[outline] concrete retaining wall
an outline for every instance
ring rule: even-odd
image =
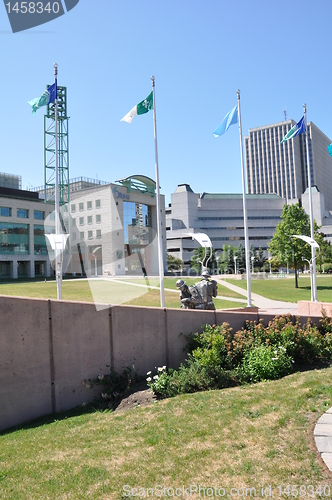
[[[186,356],[183,350],[186,343],[185,335],[201,330],[204,325],[228,322],[235,332],[243,326],[246,319],[256,321],[263,317],[266,324],[272,319],[272,315],[259,315],[259,311],[200,311],[123,306],[112,306],[97,312],[94,304],[1,296],[0,301],[0,431],[41,416],[70,409],[94,398],[94,393],[83,386],[81,381],[109,372],[108,364],[120,373],[127,366],[134,364],[137,371],[142,375],[155,367],[165,365],[176,369]]]

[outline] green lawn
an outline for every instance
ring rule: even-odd
[[[106,280],[64,280],[62,286],[62,299],[67,300],[113,304],[121,304],[160,307],[160,293],[158,289],[150,288],[150,286],[159,286],[159,279],[151,279],[117,280],[110,281]],[[6,283],[0,284],[0,295],[20,296],[24,297],[37,298],[56,299],[57,296],[55,280],[37,282],[37,281],[26,282]],[[165,292],[165,305],[169,308],[180,308],[179,292]],[[216,308],[221,309],[243,307],[243,303],[233,302],[225,300],[216,300]],[[170,288],[176,290],[176,280],[172,279],[165,283],[165,288]],[[232,293],[228,294],[221,293],[227,297],[234,296]],[[242,297],[235,293],[236,297]],[[225,287],[218,287],[227,290]]]
[[[259,280],[251,279],[251,290],[255,293],[271,299],[289,302],[296,302],[300,300],[311,300],[311,295],[310,276],[301,276],[298,281],[299,285],[298,289],[295,288],[295,278],[287,278]],[[325,302],[332,302],[332,275],[327,276],[317,276],[317,295],[318,301]],[[244,289],[246,289],[246,280],[241,280],[227,279],[227,281]]]
[[[257,497],[261,497],[261,488],[271,488],[272,498],[292,498],[286,491],[283,496],[279,494],[279,486],[303,485],[302,497],[331,498],[328,487],[332,488],[332,477],[320,460],[313,441],[313,426],[321,414],[332,406],[332,368],[294,374],[278,381],[264,382],[256,385],[185,395],[121,413],[88,412],[84,408],[80,413],[59,415],[0,435],[0,498],[14,500],[99,500],[128,498],[123,493],[134,492],[132,488],[154,488],[158,485],[167,488],[190,488],[190,484],[205,488],[225,488],[225,497],[231,488],[255,488]],[[193,494],[192,498],[203,498],[203,489],[201,495]],[[308,488],[312,485],[316,494]]]

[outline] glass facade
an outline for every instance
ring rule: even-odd
[[[126,273],[139,272],[140,268],[144,272],[148,271],[148,267],[146,248],[152,240],[152,226],[151,207],[144,204],[124,201],[123,206],[124,245],[125,249],[126,265]]]
[[[10,278],[11,274],[11,270],[10,269],[11,267],[11,263],[9,262],[4,261],[0,261],[0,278]]]
[[[17,273],[19,278],[26,277],[28,277],[29,263],[28,261],[18,261],[17,266]]]
[[[45,235],[45,230],[44,225],[34,225],[34,254],[37,255],[43,254],[47,254],[47,247]]]
[[[22,254],[29,255],[29,225],[27,224],[0,222],[0,254]]]
[[[152,227],[151,207],[144,204],[132,202],[123,202],[123,213],[124,235],[124,243],[127,244],[147,246],[151,241],[151,231],[148,229]]]

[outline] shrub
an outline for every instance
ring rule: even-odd
[[[176,395],[214,389],[220,389],[236,385],[237,382],[235,373],[229,370],[225,370],[221,367],[205,366],[191,356],[189,356],[185,363],[181,364],[178,370],[169,369],[167,373],[166,367],[162,367],[163,370],[161,374],[157,374],[152,377],[150,372],[148,372],[147,384],[158,398],[163,398],[172,397]]]
[[[231,329],[227,323],[224,323],[219,326],[215,325],[211,326],[207,324],[202,334],[194,334],[191,339],[191,354],[195,361],[199,361],[204,367],[222,367],[225,369],[231,369],[233,362],[232,357],[232,340]]]
[[[291,357],[287,355],[286,350],[282,345],[275,348],[271,346],[259,345],[246,353],[243,360],[242,365],[239,370],[240,376],[245,381],[252,382],[256,382],[264,380],[275,380],[291,373],[293,369],[292,364],[293,361]]]

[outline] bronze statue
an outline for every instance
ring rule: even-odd
[[[203,301],[204,307],[202,307],[206,310],[215,310],[215,306],[213,301],[213,297],[217,297],[217,282],[210,279],[211,277],[209,273],[208,268],[202,268],[202,275],[201,281],[195,284],[198,289]]]
[[[188,286],[183,280],[177,280],[176,285],[180,290],[180,294],[181,308],[195,309],[216,310],[213,301],[213,297],[217,297],[217,282],[210,279],[210,275],[207,268],[203,268],[201,281],[192,286]]]

